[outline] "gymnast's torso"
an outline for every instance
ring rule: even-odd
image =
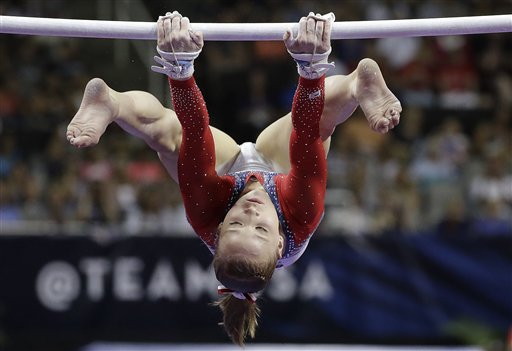
[[[308,208],[308,210],[317,210],[320,214],[318,220],[306,226],[309,229],[305,230],[300,223],[294,221],[293,219],[289,220],[290,214],[285,211],[279,200],[280,196],[286,198],[286,194],[280,189],[281,181],[285,175],[275,172],[246,170],[227,174],[233,181],[233,189],[226,208],[226,213],[234,205],[248,184],[253,181],[259,182],[270,198],[277,213],[281,229],[285,239],[285,243],[282,257],[278,261],[277,268],[290,265],[298,259],[306,249],[310,239],[321,220],[323,215],[323,203],[315,209]],[[218,233],[215,231],[210,233],[198,234],[208,247],[213,254],[215,251],[215,244]],[[223,220],[220,217],[219,223]]]
[[[312,81],[300,79],[298,88],[292,109],[292,118],[294,125],[290,138],[290,170],[287,174],[276,172],[273,164],[259,154],[252,143],[242,144],[238,155],[234,161],[227,165],[223,165],[216,169],[215,158],[215,145],[209,126],[209,118],[203,98],[193,78],[186,81],[172,81],[171,88],[175,110],[183,129],[183,134],[178,163],[178,172],[179,184],[188,220],[194,230],[211,251],[215,252],[219,225],[236,202],[252,179],[256,179],[267,193],[276,211],[281,229],[286,239],[282,257],[276,267],[286,266],[296,261],[305,250],[311,236],[319,225],[324,213],[324,200],[327,177],[327,167],[323,145],[320,139],[318,127],[321,111],[318,107],[324,101],[317,99],[319,91],[324,91],[323,80]]]

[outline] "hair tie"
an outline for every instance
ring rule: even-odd
[[[218,285],[218,294],[221,295],[226,295],[230,294],[236,298],[242,300],[246,300],[251,303],[255,303],[256,299],[256,294],[254,293],[244,293],[236,291],[232,289],[230,289],[222,285]]]

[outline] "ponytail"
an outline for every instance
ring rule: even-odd
[[[230,294],[222,297],[213,304],[219,307],[223,313],[223,322],[219,324],[223,325],[225,331],[232,341],[234,343],[242,347],[244,346],[246,337],[249,336],[253,339],[255,336],[256,328],[258,324],[257,320],[260,314],[260,310],[256,303],[245,299],[239,299]]]
[[[224,293],[220,290],[227,290],[228,294],[223,296],[217,301],[212,304],[218,306],[223,313],[223,320],[222,324],[227,334],[234,343],[240,346],[244,346],[246,336],[254,338],[256,330],[258,324],[257,320],[260,315],[260,310],[256,303],[256,299],[254,293],[263,290],[269,282],[275,269],[278,258],[277,254],[266,262],[256,263],[244,255],[220,255],[218,250],[214,257],[213,264],[216,276],[219,281],[227,287],[220,287],[219,293]]]

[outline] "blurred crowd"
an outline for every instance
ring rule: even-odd
[[[333,41],[332,59],[336,62],[335,74],[349,74],[361,58],[370,57],[378,61],[389,86],[401,101],[404,109],[400,126],[385,136],[372,132],[360,110],[336,130],[331,144],[326,212],[320,235],[349,235],[399,233],[410,234],[435,231],[443,235],[512,235],[512,35],[506,34]],[[137,70],[117,69],[112,63],[114,41],[1,35],[0,48],[0,233],[97,233],[104,235],[158,234],[165,235],[192,235],[180,198],[179,190],[161,166],[155,153],[113,124],[96,147],[75,150],[65,140],[65,128],[79,107],[84,87],[88,80],[99,75],[120,90],[124,87],[114,82],[132,80],[129,89],[147,90],[147,83],[139,79],[149,68],[150,62],[139,62]],[[226,131],[238,141],[253,140],[264,127],[289,111],[298,76],[293,63],[280,42],[208,42],[196,64],[196,78],[207,102],[213,125]],[[233,1],[206,0],[185,2],[176,9],[197,22],[294,22],[310,10],[335,13],[338,21],[464,16],[512,13],[512,1],[269,1]],[[67,0],[4,1],[0,8],[1,14],[71,18],[96,18],[94,2],[73,6]],[[163,2],[145,5],[154,18],[169,10]],[[170,106],[169,97],[163,103]]]

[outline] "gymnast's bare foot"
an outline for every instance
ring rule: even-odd
[[[395,127],[399,122],[402,109],[400,102],[391,91],[387,87],[381,72],[376,62],[370,59],[362,59],[358,65],[357,70],[357,81],[355,88],[354,95],[365,115],[370,125],[373,130],[382,133],[386,133]]]
[[[109,88],[103,80],[98,78],[94,78],[87,84],[81,104],[80,108],[70,123],[67,128],[66,136],[71,145],[78,147],[86,147],[96,145],[108,126],[114,119],[117,114],[117,108],[109,92]]]

